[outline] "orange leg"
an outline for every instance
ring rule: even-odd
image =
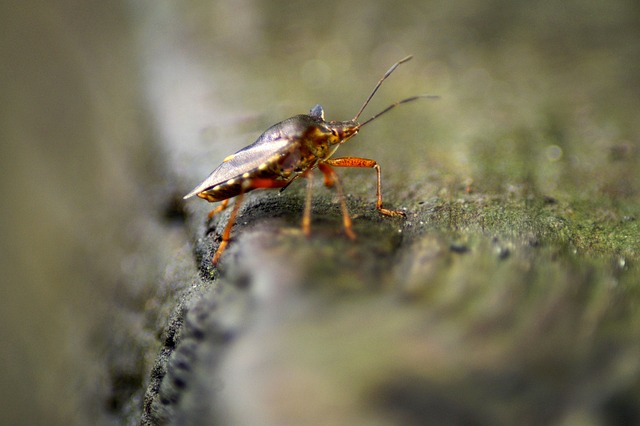
[[[350,239],[355,240],[356,236],[352,229],[352,222],[348,210],[342,186],[338,177],[334,170],[330,166],[325,163],[318,163],[318,167],[325,177],[324,184],[329,187],[335,185],[338,193],[343,219],[343,224],[345,233]]]
[[[302,230],[305,236],[310,237],[311,212],[312,203],[313,181],[313,173],[309,172],[305,173],[307,180],[307,190],[304,209],[303,213],[302,224]]]
[[[319,162],[318,167],[323,173],[324,177],[324,185],[328,188],[332,188],[334,185],[337,178],[337,174],[330,168],[331,167],[324,164],[320,163]]]
[[[215,253],[212,260],[213,266],[217,265],[219,259],[229,242],[231,229],[233,225],[243,199],[244,194],[242,191],[236,198],[232,212],[222,234],[222,240]]]
[[[381,172],[380,167],[376,161],[374,160],[356,157],[342,157],[340,158],[334,158],[326,160],[321,164],[339,167],[375,168],[377,174],[377,178],[376,197],[377,195],[376,207],[380,213],[389,216],[407,216],[403,211],[395,210],[389,210],[382,207],[381,184]]]
[[[222,240],[213,257],[212,262],[214,266],[217,264],[222,254],[226,248],[230,239],[230,234],[244,196],[244,192],[255,189],[262,188],[275,188],[282,187],[288,183],[285,181],[269,179],[251,179],[247,180],[242,192],[237,195],[232,212],[222,233]],[[225,209],[228,205],[229,199],[227,199],[219,206],[210,213],[210,218],[214,214]]]
[[[229,199],[226,199],[225,201],[224,199],[220,205],[216,207],[208,213],[208,218],[211,219],[214,215],[219,213],[226,209],[229,203]]]

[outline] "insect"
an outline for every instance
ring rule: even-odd
[[[419,95],[407,98],[394,103],[362,123],[357,122],[360,116],[385,79],[399,66],[413,57],[409,56],[394,64],[381,78],[354,118],[348,121],[325,121],[323,108],[319,105],[314,106],[308,114],[296,115],[270,127],[252,144],[227,157],[205,180],[183,198],[187,199],[195,195],[210,202],[223,202],[209,213],[209,218],[226,209],[231,198],[236,197],[233,209],[222,234],[222,240],[212,259],[214,266],[230,241],[230,234],[245,193],[259,188],[278,188],[282,191],[301,176],[307,179],[307,191],[302,221],[302,232],[309,237],[311,226],[311,198],[313,182],[313,170],[317,168],[323,173],[325,187],[335,187],[338,193],[345,235],[351,239],[355,238],[341,183],[333,167],[375,168],[377,174],[376,209],[385,216],[405,216],[405,212],[383,208],[382,204],[380,167],[375,160],[357,157],[331,158],[337,148],[357,134],[362,127],[399,105],[423,98],[438,98],[431,95]]]

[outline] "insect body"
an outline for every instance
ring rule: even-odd
[[[339,146],[357,134],[360,128],[398,105],[426,97],[434,98],[430,95],[418,95],[396,102],[364,122],[358,123],[359,117],[384,80],[401,64],[412,58],[409,56],[395,63],[378,82],[374,89],[354,118],[348,121],[325,121],[323,108],[318,104],[307,114],[298,115],[285,120],[270,127],[252,144],[229,156],[199,185],[183,198],[187,199],[194,195],[211,202],[221,201],[221,204],[209,213],[210,218],[217,213],[227,208],[230,199],[236,197],[234,207],[222,235],[222,241],[213,257],[213,263],[216,264],[230,239],[230,233],[245,193],[260,188],[279,188],[283,190],[294,181],[301,177],[307,178],[307,193],[301,228],[306,235],[310,234],[310,222],[313,169],[317,168],[324,174],[324,182],[327,187],[335,186],[339,196],[345,233],[350,239],[355,239],[341,184],[333,167],[360,167],[375,168],[377,175],[377,196],[376,207],[381,214],[389,216],[405,216],[404,212],[382,208],[380,168],[376,161],[357,157],[331,158]]]

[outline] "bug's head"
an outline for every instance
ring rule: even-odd
[[[360,124],[355,121],[332,121],[326,122],[324,119],[324,109],[319,105],[317,105],[310,110],[310,116],[318,119],[318,123],[316,126],[316,139],[322,139],[330,145],[342,144],[359,132]]]
[[[360,124],[354,121],[331,121],[326,123],[328,128],[331,132],[332,136],[330,140],[331,145],[340,144],[345,142],[357,134],[360,128]]]

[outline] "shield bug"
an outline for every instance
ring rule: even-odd
[[[380,167],[375,160],[357,157],[331,158],[337,148],[357,134],[362,127],[399,105],[423,98],[437,98],[431,95],[418,95],[395,102],[362,123],[357,122],[360,116],[385,79],[401,64],[411,60],[409,56],[397,62],[384,74],[353,119],[348,121],[325,121],[323,109],[319,104],[312,108],[309,114],[296,115],[270,127],[252,144],[229,156],[200,184],[184,197],[186,199],[195,195],[210,202],[223,202],[209,213],[210,218],[227,208],[230,199],[236,197],[233,209],[222,234],[222,240],[212,260],[215,265],[228,244],[232,227],[245,193],[260,188],[277,188],[281,191],[300,177],[307,178],[307,192],[302,220],[302,229],[305,235],[310,235],[311,199],[314,168],[320,169],[324,176],[324,185],[337,188],[345,233],[351,240],[355,238],[342,187],[333,167],[374,168],[377,174],[376,207],[381,214],[388,216],[405,216],[405,212],[383,208],[382,204]]]

